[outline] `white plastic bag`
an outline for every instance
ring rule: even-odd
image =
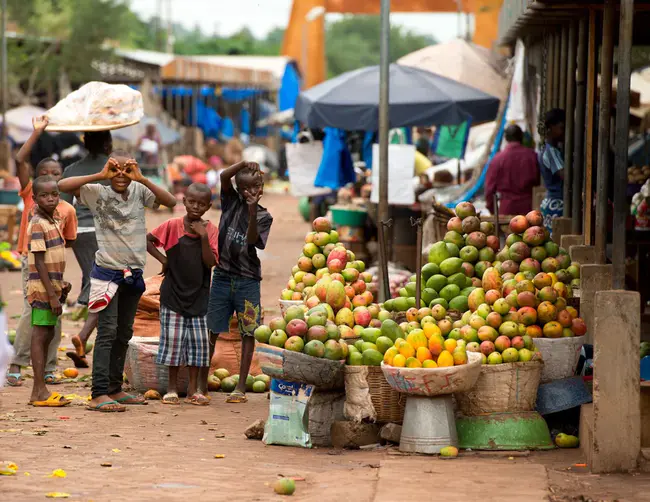
[[[49,120],[48,129],[54,131],[58,129],[69,130],[86,130],[90,128],[96,130],[116,128],[122,125],[126,126],[137,122],[143,118],[143,102],[141,93],[123,84],[114,85],[101,82],[89,82],[60,101],[46,113]]]
[[[308,404],[314,389],[313,385],[285,381],[273,378],[270,390],[270,403],[269,416],[265,426],[263,440],[264,444],[271,444],[311,448],[311,438],[309,432],[309,415],[307,409]]]

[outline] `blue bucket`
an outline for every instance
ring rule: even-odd
[[[573,377],[555,381],[540,385],[538,389],[536,409],[541,415],[547,415],[571,409],[580,405],[592,402],[592,397],[585,385],[582,377]]]

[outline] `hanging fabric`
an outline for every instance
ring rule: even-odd
[[[315,186],[320,187],[324,187],[336,190],[350,183],[353,183],[356,179],[351,156],[346,143],[345,132],[335,128],[326,127],[324,130],[325,134],[325,138],[323,142],[323,154],[318,173],[314,182]]]

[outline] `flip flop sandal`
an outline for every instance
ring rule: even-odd
[[[18,387],[22,386],[23,380],[22,375],[19,373],[7,373],[6,376],[6,382],[8,386],[14,387]]]
[[[85,357],[80,357],[76,352],[71,351],[67,352],[66,351],[66,356],[72,360],[76,368],[88,368],[89,366],[87,361]]]
[[[29,403],[35,407],[61,407],[69,405],[72,401],[67,400],[60,394],[55,392],[50,395],[45,401],[33,401]]]
[[[94,411],[106,413],[122,412],[126,412],[126,407],[122,406],[118,408],[108,409],[110,408],[104,408],[104,406],[111,405],[119,405],[118,401],[111,400],[113,401],[108,401],[100,403],[95,406],[89,405],[85,408],[89,411]]]
[[[44,380],[47,385],[57,385],[61,384],[61,380],[60,382],[53,373],[46,373],[44,377]]]
[[[209,405],[209,400],[203,395],[199,393],[196,393],[192,395],[192,396],[185,399],[185,402],[189,404],[200,406],[205,406]]]
[[[171,405],[181,405],[180,400],[177,393],[168,393],[163,396],[162,400],[162,404]]]
[[[226,400],[226,403],[235,403],[233,404],[245,403],[247,402],[247,398],[245,394],[239,391],[233,391],[228,397]]]
[[[137,396],[127,395],[120,398],[115,399],[116,403],[127,405],[148,405],[148,403],[143,396]]]

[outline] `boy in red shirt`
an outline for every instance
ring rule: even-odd
[[[193,183],[188,188],[182,200],[187,212],[184,217],[172,218],[155,229],[147,236],[147,251],[162,264],[165,277],[160,289],[160,316],[161,332],[157,363],[169,367],[168,391],[163,398],[163,404],[180,404],[177,383],[179,367],[188,366],[190,378],[185,402],[196,405],[208,405],[210,400],[201,392],[202,387],[198,382],[200,368],[209,367],[211,354],[209,333],[206,322],[210,285],[210,274],[218,259],[218,232],[215,226],[202,218],[211,206],[211,190],[203,183]],[[166,250],[164,256],[158,248]]]

